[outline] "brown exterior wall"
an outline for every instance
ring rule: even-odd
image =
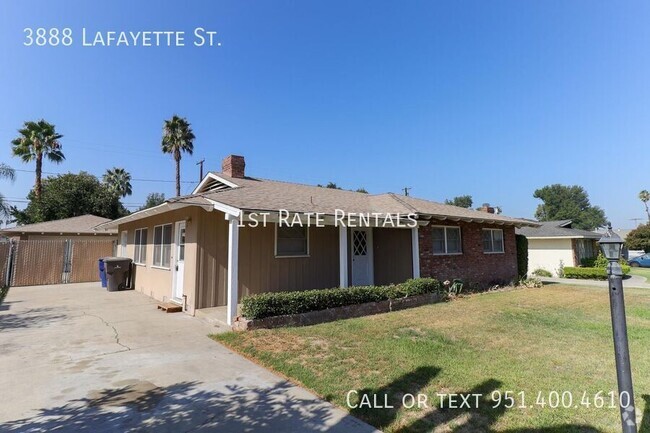
[[[374,281],[375,285],[384,285],[403,282],[412,277],[413,269],[411,238],[411,229],[373,228],[374,275]]]
[[[285,258],[275,258],[275,225],[269,225],[265,227],[244,227],[240,229],[239,278],[239,295],[242,296],[270,291],[286,291],[336,287],[339,285],[338,228],[331,226],[309,228],[309,257]]]
[[[127,230],[127,252],[126,256],[133,259],[134,253],[135,230],[141,228],[147,228],[146,265],[134,265],[133,283],[135,289],[155,299],[162,301],[170,299],[172,295],[173,275],[172,269],[157,268],[153,266],[153,246],[154,226],[168,223],[172,224],[172,245],[175,239],[175,222],[186,220],[185,272],[184,273],[184,293],[187,297],[187,311],[193,315],[195,302],[197,266],[195,266],[197,254],[197,229],[200,213],[208,213],[197,207],[188,207],[153,216],[140,220],[120,225],[118,233]],[[174,266],[175,251],[172,246],[171,268]]]
[[[227,304],[226,289],[228,258],[228,223],[225,219],[225,215],[221,212],[209,212],[201,211],[197,218],[198,232],[196,285],[197,289],[196,300],[196,308],[205,308],[223,305]]]
[[[457,222],[448,222],[444,221],[433,225],[455,226],[461,228],[462,254],[456,255],[433,255],[433,247],[432,224],[419,228],[420,268],[422,277],[432,277],[442,281],[457,278],[463,279],[467,283],[477,283],[482,287],[509,282],[517,277],[516,243],[514,227],[483,225],[475,223]],[[483,253],[482,228],[495,228],[503,230],[504,238],[504,253],[490,254]]]

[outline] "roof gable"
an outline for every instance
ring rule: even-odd
[[[238,185],[233,182],[222,177],[214,173],[211,172],[206,175],[192,193],[193,194],[201,194],[210,192],[215,191],[220,191],[238,187]]]

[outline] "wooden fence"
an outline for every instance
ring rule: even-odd
[[[113,241],[107,240],[68,240],[22,240],[0,243],[0,285],[8,282],[10,286],[25,286],[99,281],[98,260],[103,257],[112,256],[114,247]]]

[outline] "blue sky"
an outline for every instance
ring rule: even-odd
[[[219,170],[221,158],[230,153],[245,155],[248,175],[314,184],[332,181],[346,188],[364,187],[372,193],[397,192],[406,185],[414,196],[440,201],[457,195],[472,194],[476,205],[486,202],[501,206],[508,216],[532,217],[539,201],[532,197],[534,190],[550,183],[581,184],[617,227],[634,227],[633,218],[644,218],[643,206],[636,196],[642,188],[649,189],[650,127],[650,6],[649,2],[537,1],[250,1],[101,1],[4,1],[0,21],[0,144],[0,160],[22,170],[34,170],[11,156],[10,141],[24,120],[46,118],[66,136],[62,141],[67,159],[62,165],[45,164],[45,172],[88,171],[99,176],[109,167],[125,167],[135,179],[164,180],[169,182],[133,181],[133,195],[123,200],[131,206],[141,204],[149,191],[173,195],[174,166],[170,157],[160,152],[162,121],[175,113],[189,118],[197,137],[194,156],[185,156],[182,163],[183,193],[190,192],[198,174],[197,160],[206,158],[206,169]],[[167,30],[191,32],[198,26],[217,31],[221,47],[81,47],[81,28],[89,32]],[[75,41],[71,47],[23,47],[25,27],[71,27]],[[33,184],[33,173],[19,172],[15,183],[2,182],[0,191],[11,200],[23,200]]]

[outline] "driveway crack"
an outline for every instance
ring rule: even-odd
[[[84,310],[83,315],[87,316],[94,317],[102,321],[105,326],[110,327],[113,331],[116,344],[117,344],[122,347],[129,351],[132,349],[128,346],[120,342],[120,338],[119,333],[115,327],[115,326],[110,323],[100,316],[92,314],[88,314]]]

